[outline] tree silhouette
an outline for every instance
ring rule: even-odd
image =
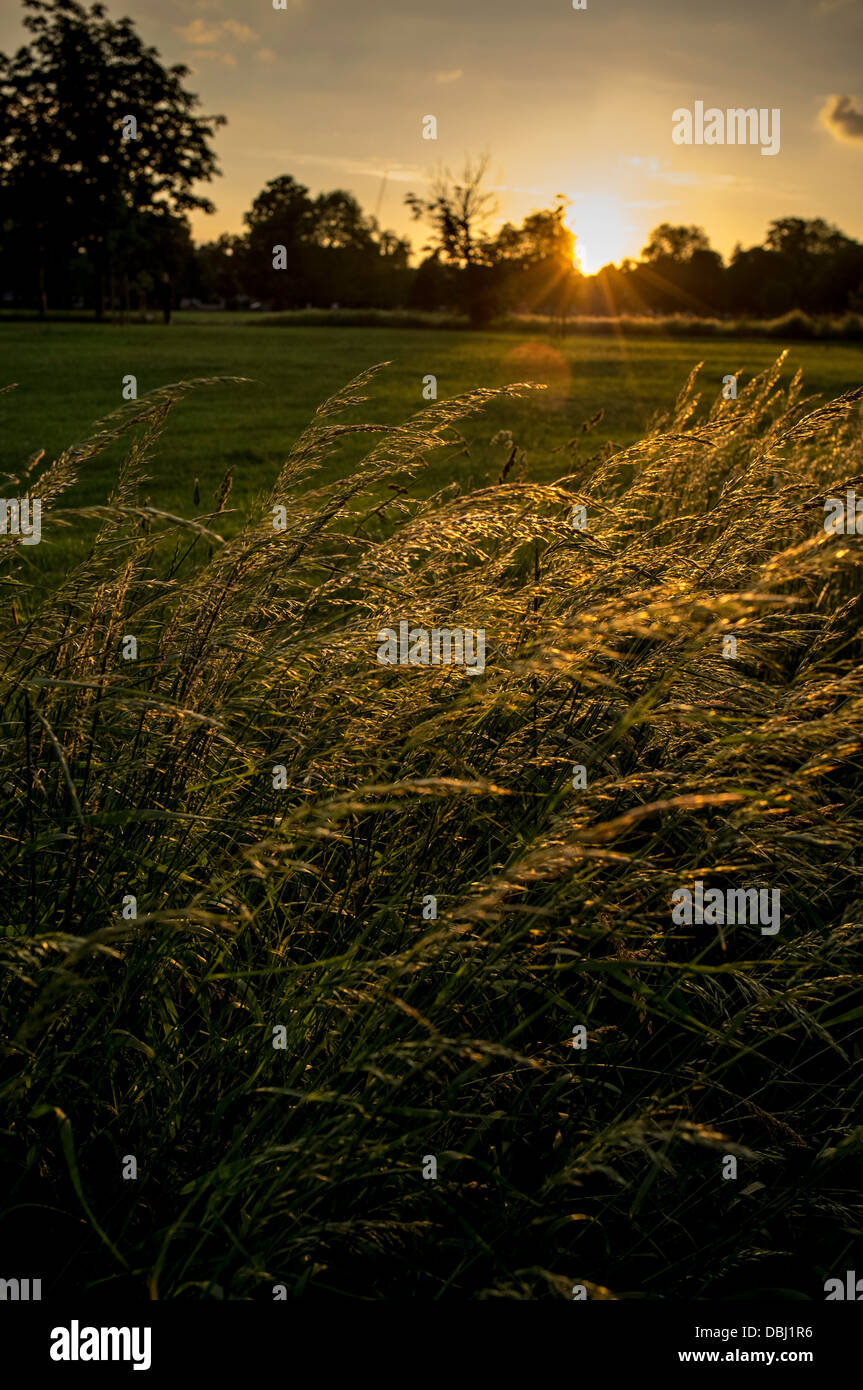
[[[487,224],[495,209],[494,196],[481,188],[489,163],[484,156],[475,163],[467,161],[460,179],[456,179],[447,171],[438,174],[433,184],[431,195],[424,198],[410,191],[404,199],[415,220],[426,220],[432,229],[432,242],[423,249],[430,252],[437,251],[452,266],[464,273],[460,278],[463,305],[475,327],[492,317],[496,303],[493,276],[489,273],[495,261],[494,244],[487,231]]]
[[[136,220],[146,229],[147,217],[176,218],[193,209],[213,211],[212,203],[193,191],[195,184],[218,173],[215,156],[208,143],[224,116],[197,117],[198,98],[181,85],[189,70],[182,64],[165,69],[156,50],[142,43],[131,20],[110,21],[101,3],[87,10],[75,0],[24,0],[24,24],[34,39],[11,58],[0,54],[0,225],[5,257],[22,262],[36,281],[40,310],[46,310],[49,272],[64,264],[71,253],[86,252],[96,272],[96,316],[101,316],[106,283],[118,258],[134,235]],[[125,139],[130,117],[137,123],[137,138]]]
[[[520,228],[505,222],[493,242],[494,261],[502,273],[504,295],[510,307],[527,309],[532,312],[545,312],[564,318],[574,304],[578,276],[574,267],[575,237],[564,221],[569,201],[559,194],[554,208],[536,211],[525,217]]]
[[[685,226],[662,223],[651,232],[649,240],[642,251],[642,263],[629,274],[630,288],[636,299],[645,306],[665,312],[683,311],[698,314],[717,311],[723,307],[723,266],[721,256],[711,248],[708,236],[702,227],[694,225]]]
[[[690,260],[696,252],[710,250],[709,240],[703,228],[694,225],[686,226],[676,226],[666,222],[659,225],[651,232],[649,241],[641,253],[643,260],[649,262],[668,260],[680,263]]]

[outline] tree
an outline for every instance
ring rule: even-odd
[[[835,254],[848,239],[835,227],[820,218],[806,219],[795,217],[787,217],[773,220],[769,225],[764,245],[768,251],[787,256],[798,261],[808,257]]]
[[[809,219],[787,217],[771,221],[765,240],[765,249],[773,255],[777,275],[788,287],[789,305],[818,312],[843,307],[860,273],[859,246],[821,218]]]
[[[308,188],[300,184],[291,175],[282,175],[269,181],[264,188],[255,198],[249,211],[243,217],[251,235],[266,229],[266,235],[277,232],[289,242],[297,242],[311,237],[313,207]]]
[[[194,292],[206,302],[223,299],[228,307],[235,308],[239,298],[243,295],[247,277],[247,248],[243,238],[224,233],[216,241],[199,245],[196,250],[196,276]]]
[[[453,304],[457,297],[452,277],[456,274],[453,268],[444,262],[439,251],[435,251],[421,262],[415,273],[411,287],[410,306],[424,311],[435,311]]]
[[[711,248],[709,240],[703,228],[693,225],[687,226],[662,223],[651,232],[649,241],[642,251],[642,263],[628,277],[635,296],[648,307],[663,312],[684,310],[691,313],[701,314],[721,309],[724,304],[723,265],[721,256]]]
[[[703,229],[695,225],[685,226],[662,223],[651,232],[649,241],[640,254],[645,262],[668,260],[680,263],[690,260],[696,251],[710,251],[709,239]]]
[[[329,193],[322,193],[314,201],[312,208],[312,236],[315,244],[327,249],[353,249],[366,251],[372,248],[375,238],[375,225],[373,219],[366,217],[355,197],[345,190],[335,190]]]
[[[564,222],[568,201],[560,194],[553,208],[534,212],[525,217],[520,228],[505,222],[493,242],[491,259],[502,271],[503,292],[511,305],[534,312],[544,312],[563,318],[570,310],[575,298],[576,272],[574,266],[575,236]]]
[[[733,307],[774,315],[796,308],[816,313],[840,312],[851,306],[854,291],[863,275],[863,246],[820,218],[810,219],[787,217],[771,221],[762,246],[744,249],[739,245],[735,248],[728,272],[729,300]]]
[[[135,299],[144,304],[149,297],[163,289],[165,276],[175,299],[179,296],[179,285],[195,276],[196,256],[187,220],[164,210],[146,209],[127,220],[123,236],[114,246],[111,260],[112,300],[114,287],[118,288],[123,309],[127,310]]]
[[[380,230],[374,218],[367,216],[353,195],[340,189],[310,198],[308,189],[286,174],[268,182],[244,217],[247,229],[242,263],[246,286],[263,302],[280,309],[308,303],[325,306],[333,303],[361,305],[394,303],[408,275],[409,244],[391,232]],[[274,247],[285,247],[284,254],[278,253],[279,267],[274,266]]]
[[[449,264],[461,272],[462,303],[473,326],[479,326],[492,318],[496,305],[494,278],[491,271],[495,261],[494,245],[487,232],[487,224],[495,209],[494,196],[481,188],[489,160],[483,156],[475,165],[467,161],[460,179],[456,180],[448,171],[441,172],[433,183],[431,195],[425,198],[409,191],[405,200],[415,220],[426,220],[432,228],[432,242],[422,249],[426,252],[438,251]]]
[[[308,189],[289,175],[282,175],[270,181],[256,197],[243,219],[248,229],[246,241],[247,249],[248,287],[254,295],[278,308],[289,307],[301,301],[303,286],[307,284],[309,270],[307,249],[313,242],[314,206]],[[274,251],[275,246],[285,246],[286,264],[284,269],[273,269]]]
[[[0,54],[0,227],[4,228],[4,250],[35,274],[40,310],[46,309],[48,268],[83,248],[94,265],[96,313],[101,317],[106,280],[132,226],[148,213],[170,218],[195,209],[212,212],[213,204],[192,190],[199,181],[208,181],[219,171],[209,141],[225,117],[195,115],[200,100],[181,85],[189,70],[182,64],[164,68],[155,49],[142,43],[131,20],[110,21],[102,3],[86,9],[75,0],[24,0],[24,25],[34,38],[11,58]],[[134,118],[137,138],[123,138],[134,129],[127,118]]]

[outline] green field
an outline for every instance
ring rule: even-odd
[[[227,470],[234,476],[230,505],[243,513],[263,486],[269,486],[294,441],[320,403],[359,372],[383,360],[392,364],[374,387],[372,401],[353,417],[398,422],[423,406],[422,377],[434,373],[441,399],[472,388],[522,380],[548,381],[549,391],[524,401],[496,403],[466,427],[469,455],[445,451],[424,478],[421,488],[433,490],[455,476],[467,490],[496,477],[507,455],[506,446],[489,444],[498,431],[508,428],[525,452],[528,476],[548,480],[569,471],[572,455],[564,449],[587,418],[604,409],[604,419],[579,446],[583,460],[608,440],[621,447],[642,436],[655,412],[669,408],[693,365],[702,360],[703,402],[715,400],[725,374],[739,371],[741,385],[774,360],[782,345],[775,342],[583,337],[519,337],[511,331],[478,333],[377,328],[265,327],[261,321],[225,314],[189,314],[171,323],[110,325],[64,322],[0,322],[0,384],[18,383],[17,389],[1,399],[0,473],[16,476],[30,455],[43,448],[46,462],[89,432],[92,423],[122,406],[122,377],[135,374],[139,394],[181,379],[227,375],[251,378],[248,382],[199,389],[172,411],[167,434],[152,465],[151,504],[186,516],[206,512]],[[803,369],[807,393],[829,398],[863,381],[863,344],[791,344],[784,381],[799,367]],[[110,449],[96,459],[64,499],[64,506],[86,506],[106,501],[119,457]],[[59,568],[86,542],[81,524],[68,529],[44,527],[42,544],[28,556],[38,567]],[[200,505],[193,506],[194,478],[200,479]],[[345,451],[344,466],[357,454]]]

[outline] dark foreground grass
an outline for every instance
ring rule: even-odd
[[[180,314],[171,325],[0,322],[0,385],[17,382],[17,389],[0,400],[0,496],[6,496],[26,460],[39,451],[52,460],[73,441],[86,439],[92,423],[120,406],[123,377],[136,375],[139,396],[177,380],[220,375],[247,379],[188,396],[171,415],[164,447],[149,460],[142,492],[156,506],[187,517],[193,512],[196,478],[201,510],[210,506],[228,472],[233,485],[222,527],[229,533],[247,518],[261,489],[268,487],[317,405],[372,361],[390,361],[386,389],[375,402],[375,418],[395,424],[423,406],[423,378],[435,374],[441,399],[469,390],[479,380],[489,387],[520,379],[545,382],[549,390],[506,402],[491,401],[484,413],[462,422],[466,442],[441,453],[414,486],[427,494],[456,478],[465,489],[494,482],[509,453],[498,434],[509,429],[524,451],[531,478],[551,481],[568,467],[569,441],[579,438],[583,459],[606,447],[621,450],[646,433],[658,408],[667,409],[694,362],[701,361],[702,410],[719,397],[723,376],[739,371],[741,386],[773,361],[778,349],[770,342],[628,338],[550,337],[538,323],[519,334],[342,327],[324,330],[292,326],[269,329],[261,316]],[[863,344],[794,343],[782,376],[786,385],[799,366],[810,391],[830,398],[863,381]],[[29,557],[35,571],[60,573],[84,554],[93,534],[79,522],[74,528],[55,526]],[[67,507],[104,503],[122,457],[118,445],[90,459],[65,499]],[[326,461],[327,479],[346,475],[362,455],[349,435]],[[587,418],[596,421],[586,441],[579,433]]]
[[[565,465],[555,483],[519,477],[517,456],[494,485],[378,502],[385,484],[409,487],[465,416],[492,403],[505,416],[527,388],[444,401],[372,439],[348,482],[326,481],[328,461],[370,378],[359,379],[317,413],[243,532],[221,543],[218,516],[171,522],[136,505],[177,387],[138,403],[100,435],[125,431],[127,458],[92,552],[49,593],[17,586],[25,551],[4,546],[0,728],[5,785],[2,866],[4,1268],[43,1276],[46,1295],[114,1292],[144,1298],[270,1299],[279,1283],[293,1296],[567,1299],[579,1283],[594,1297],[823,1297],[823,1281],[852,1267],[860,1236],[861,874],[863,691],[859,538],[824,535],[822,497],[860,483],[860,391],[814,409],[776,365],[695,426],[692,381],[662,425],[620,455]],[[485,628],[487,669],[379,666],[376,631],[405,618],[414,625]],[[780,889],[781,931],[765,937],[756,925],[674,926],[670,894],[700,878],[711,886]],[[70,452],[33,489],[56,507],[88,456]],[[586,506],[589,532],[568,524],[574,503]],[[269,522],[276,504],[287,505],[287,531]],[[587,789],[573,789],[573,763],[587,767]],[[127,635],[137,636],[138,661],[120,655]],[[720,655],[726,635],[737,636],[737,660]],[[572,1048],[575,1026],[587,1028],[587,1050]]]

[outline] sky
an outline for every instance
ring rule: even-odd
[[[466,157],[489,156],[488,183],[496,194],[497,220],[517,220],[565,195],[583,269],[639,255],[652,227],[663,221],[701,224],[720,253],[761,242],[770,219],[821,216],[863,241],[863,0],[589,0],[577,11],[570,0],[289,0],[280,11],[268,0],[105,0],[114,19],[127,14],[167,63],[185,62],[192,70],[185,84],[202,97],[202,113],[224,113],[229,121],[213,139],[223,175],[204,189],[218,211],[191,219],[196,241],[242,230],[242,215],[268,180],[287,172],[315,193],[345,187],[383,224],[422,246],[424,235],[403,204],[406,191],[424,192],[439,167],[459,172]],[[764,156],[759,144],[675,144],[673,113],[699,101],[707,108],[780,109],[780,151]],[[7,2],[0,17],[0,49],[9,53],[25,39],[17,9]],[[423,139],[423,121],[434,115],[438,139]]]

